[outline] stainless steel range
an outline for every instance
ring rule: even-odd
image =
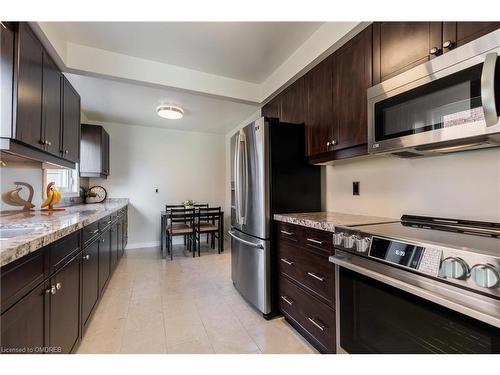
[[[336,227],[334,235],[335,253],[329,260],[336,265],[337,347],[338,352],[357,353],[500,353],[500,224],[404,215],[400,222],[352,227]]]

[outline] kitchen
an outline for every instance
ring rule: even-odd
[[[500,176],[499,80],[500,22],[471,21],[309,22],[25,22],[2,21],[1,169],[1,353],[126,354],[422,354],[500,354]],[[167,35],[176,35],[165,50],[155,48]]]

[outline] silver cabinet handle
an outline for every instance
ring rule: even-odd
[[[294,234],[293,232],[289,232],[284,230],[279,231],[283,234],[290,236]]]
[[[57,290],[61,290],[62,289],[62,285],[59,281],[57,284],[56,282],[56,288]]]
[[[50,294],[55,295],[57,291],[56,287],[54,286],[50,286],[52,287],[48,289],[44,292],[47,294]]]
[[[322,245],[325,243],[322,241],[314,240],[316,239],[307,238],[307,241],[315,244]]]
[[[112,220],[108,221],[108,224],[111,224],[112,222]]]
[[[331,146],[334,146],[336,143],[336,141],[332,139],[331,142]]]
[[[98,229],[90,232],[88,233],[92,234],[96,234],[100,231]]]
[[[260,244],[256,244],[249,241],[244,240],[236,236],[233,231],[228,231],[229,235],[234,239],[249,246],[260,249],[265,249],[263,248],[265,247]]]
[[[451,48],[453,46],[453,42],[450,40],[446,40],[447,41],[444,41],[442,46],[444,47],[442,48]]]
[[[307,275],[320,281],[323,282],[325,281],[325,278],[317,275],[318,274],[316,274],[312,272],[307,272]]]
[[[104,243],[105,241],[104,237],[102,240],[101,238],[101,242]]]
[[[331,143],[329,142],[327,142],[326,146],[327,144],[327,147],[329,147]]]
[[[289,300],[286,296],[281,296],[281,299],[285,301],[287,304],[291,306],[291,304],[292,306],[294,302],[293,300]]]
[[[498,115],[496,110],[495,95],[495,70],[498,53],[489,53],[486,54],[481,75],[481,97],[486,126],[492,126],[498,124]]]
[[[319,329],[322,331],[324,331],[325,325],[319,324],[321,323],[315,322],[317,321],[313,318],[308,317],[308,320]]]
[[[51,146],[51,142],[47,140],[45,142],[46,145]]]
[[[85,260],[89,260],[90,259],[90,255],[88,254],[84,256],[83,259]]]
[[[281,261],[290,266],[291,266],[295,263],[288,261],[290,260],[284,259],[286,258],[281,258]]]
[[[437,55],[439,54],[441,50],[437,47],[432,47],[429,51],[430,54],[433,55]]]
[[[69,150],[64,150],[64,153],[67,154],[69,153]]]

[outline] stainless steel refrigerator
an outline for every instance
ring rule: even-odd
[[[281,123],[277,120],[262,117],[238,131],[231,139],[231,228],[229,232],[231,239],[232,280],[236,288],[245,299],[267,317],[275,315],[277,282],[276,265],[275,226],[272,219],[275,213],[307,212],[321,211],[321,179],[319,166],[309,165],[305,150],[305,130],[303,124],[289,124]]]

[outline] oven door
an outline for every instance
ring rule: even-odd
[[[370,153],[393,152],[408,149],[422,152],[440,149],[453,151],[462,148],[477,148],[491,143],[490,147],[498,144],[500,129],[499,119],[500,103],[499,97],[500,75],[499,47],[477,55],[477,48],[487,48],[481,45],[482,39],[475,50],[474,45],[461,47],[425,64],[368,89],[368,140]],[[500,33],[494,34],[500,39]],[[495,40],[497,47],[500,41]]]
[[[419,354],[424,353],[500,353],[500,301],[485,297],[479,297],[473,293],[365,258],[336,250],[336,255],[329,260],[336,264],[337,353]]]

